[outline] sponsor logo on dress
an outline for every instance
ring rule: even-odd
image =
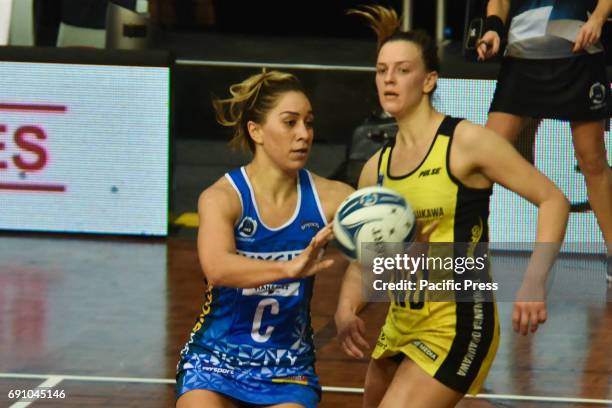
[[[265,252],[254,252],[250,251],[238,250],[236,252],[241,255],[245,256],[249,258],[261,260],[280,261],[288,261],[300,255],[300,253],[304,250],[300,249],[300,250],[279,251]]]
[[[484,313],[483,309],[482,296],[479,292],[475,292],[474,297],[475,302],[473,306],[474,317],[472,323],[472,330],[471,337],[466,354],[464,356],[456,373],[459,376],[466,377],[471,368],[477,353],[480,344],[483,339],[483,335]]]
[[[319,223],[315,221],[303,220],[301,223],[301,230],[303,231],[307,229],[311,229],[318,230],[320,229],[320,225]]]
[[[230,376],[234,374],[234,371],[231,369],[219,367],[205,366],[201,367],[202,371],[212,372],[217,374],[230,375]]]
[[[245,217],[241,222],[239,225],[238,230],[239,234],[244,237],[252,237],[255,233],[257,229],[257,221],[254,219],[250,217]]]
[[[439,218],[444,216],[444,210],[441,206],[437,208],[424,208],[416,209],[414,210],[416,218],[420,219],[427,218]]]
[[[242,290],[242,296],[278,296],[282,297],[299,296],[300,282],[292,282],[290,283],[283,283],[285,284],[274,283],[266,284],[256,288],[246,288]]]
[[[307,385],[308,384],[308,380],[306,376],[296,375],[298,376],[294,376],[282,377],[272,378],[272,382],[275,383],[291,383],[303,385]]]
[[[411,343],[415,346],[428,357],[433,361],[437,361],[438,355],[425,344],[421,341],[419,340],[415,340]]]
[[[386,336],[384,332],[381,332],[378,338],[377,337],[376,346],[385,349],[387,348]]]
[[[591,103],[591,109],[593,110],[598,109],[605,106],[606,94],[606,90],[605,85],[599,82],[595,82],[590,88],[589,92],[589,96]]]
[[[220,367],[208,366],[201,366],[200,368],[202,371],[225,375],[233,376],[234,372],[234,370],[232,369]],[[193,363],[187,362],[183,364],[182,369],[184,370],[193,369],[197,368],[192,364]]]
[[[425,177],[433,175],[437,175],[440,174],[441,167],[439,167],[435,168],[422,170],[419,174],[418,178]]]

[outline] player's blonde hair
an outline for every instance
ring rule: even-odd
[[[224,126],[233,127],[233,133],[229,143],[234,148],[255,151],[255,145],[249,134],[247,126],[248,122],[264,123],[266,116],[277,104],[280,96],[291,91],[305,93],[300,81],[293,74],[277,71],[267,71],[263,68],[262,72],[251,76],[239,83],[231,85],[229,89],[231,97],[225,99],[213,98],[212,102],[218,123]]]

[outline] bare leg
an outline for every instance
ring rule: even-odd
[[[463,398],[462,394],[446,386],[428,374],[410,359],[405,358],[400,365],[379,407],[382,408],[408,407],[415,408],[453,408]]]
[[[491,112],[488,116],[486,127],[494,131],[512,143],[516,141],[518,135],[525,126],[527,122],[527,118],[507,113],[499,112]]]
[[[371,359],[368,368],[366,376],[365,385],[364,401],[363,408],[374,408],[378,407],[384,396],[392,380],[399,365],[398,363],[390,359],[386,358],[387,359]]]
[[[534,148],[535,136],[540,120],[536,119],[518,116],[511,114],[499,112],[491,112],[488,117],[486,127],[494,131],[507,140],[512,143],[525,159],[534,165]]]
[[[607,161],[607,155],[604,140],[604,122],[599,120],[594,122],[571,122],[573,144],[578,164],[585,178],[588,198],[597,220],[607,246],[608,256],[612,255],[612,172]]]
[[[176,408],[200,408],[204,407],[211,408],[240,408],[231,399],[222,395],[221,394],[206,390],[192,390],[182,395],[177,401]]]
[[[514,143],[514,146],[525,159],[535,166],[535,140],[537,131],[541,121],[540,119],[528,118],[524,118],[523,127],[519,132]]]

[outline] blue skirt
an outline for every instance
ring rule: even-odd
[[[183,357],[178,367],[176,387],[176,398],[192,390],[207,390],[219,393],[241,402],[259,405],[272,405],[284,403],[295,403],[300,404],[307,408],[315,408],[320,400],[321,390],[314,368],[310,366],[301,368],[296,376],[296,367],[292,367],[289,375],[283,375],[282,370],[277,367],[271,369],[267,367],[254,367],[250,366],[232,367],[225,363],[219,364],[207,354],[191,353]],[[275,375],[270,375],[273,371]]]

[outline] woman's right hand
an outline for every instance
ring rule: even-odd
[[[606,20],[599,17],[592,13],[587,22],[582,26],[577,34],[572,51],[577,52],[584,50],[597,43],[600,39],[602,31],[602,27]]]
[[[499,52],[500,44],[500,38],[498,34],[494,31],[490,30],[485,33],[480,39],[477,43],[476,49],[478,56],[478,60],[483,61],[490,58],[494,57]]]
[[[344,312],[339,310],[336,314],[335,318],[335,322],[337,330],[337,337],[343,351],[348,355],[354,358],[360,359],[364,357],[364,354],[362,350],[369,350],[370,347],[365,339],[365,324],[363,320],[354,313],[348,311]]]
[[[322,257],[324,248],[334,237],[332,230],[332,224],[328,224],[315,235],[309,244],[300,255],[291,260],[286,262],[286,266],[285,270],[288,278],[303,278],[311,276],[324,269],[328,268],[334,264],[335,260]]]

